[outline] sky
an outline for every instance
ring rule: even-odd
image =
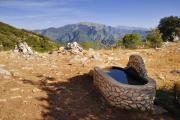
[[[127,26],[140,27],[153,28],[157,26],[161,18],[172,15],[180,17],[180,0],[0,0],[0,21],[10,24],[19,28],[30,29],[28,30],[42,29],[52,27],[59,27],[68,24],[83,22],[92,22],[104,24],[112,26]]]

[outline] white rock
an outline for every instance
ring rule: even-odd
[[[164,76],[161,74],[160,73],[157,77],[162,80],[165,80],[165,76]]]
[[[37,88],[34,88],[32,91],[34,93],[42,91],[41,90]]]
[[[10,97],[10,99],[22,98],[22,96],[12,96],[14,97]]]
[[[10,91],[17,91],[21,89],[19,88],[14,88],[10,89]]]
[[[11,74],[12,73],[4,68],[1,68],[0,66],[0,75],[6,75],[10,76]]]
[[[63,54],[68,52],[74,54],[82,54],[83,50],[82,46],[81,48],[80,46],[77,42],[74,42],[70,43],[66,43],[68,44],[64,47],[60,47],[58,51],[56,52],[60,53],[64,53]]]
[[[61,47],[58,49],[58,53],[66,53],[65,47]]]
[[[27,54],[29,55],[34,54],[33,50],[28,46],[26,42],[22,42],[18,43],[15,47],[14,52],[20,53]]]

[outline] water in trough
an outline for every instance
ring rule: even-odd
[[[143,81],[139,79],[141,78],[137,78],[130,76],[132,75],[127,74],[127,72],[125,70],[116,68],[113,68],[106,71],[106,73],[114,79],[118,81],[119,82],[123,83],[123,84],[138,85],[142,85],[146,84],[144,82],[140,82]]]

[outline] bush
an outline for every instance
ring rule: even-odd
[[[146,42],[150,47],[157,48],[162,46],[162,41],[163,43],[162,36],[162,35],[158,29],[154,29],[150,31],[146,37]]]
[[[123,45],[127,48],[136,48],[141,45],[142,45],[142,41],[140,39],[140,34],[125,34],[125,36],[123,38]]]
[[[115,46],[118,47],[124,46],[123,45],[123,40],[121,39],[117,39],[115,42]]]
[[[168,16],[170,17],[165,17],[161,19],[159,24],[158,27],[158,28],[162,34],[163,41],[174,41],[174,36],[179,36],[180,32],[179,27],[180,29],[180,18],[176,16]]]

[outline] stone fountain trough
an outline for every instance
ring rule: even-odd
[[[114,106],[119,107],[125,109],[137,109],[143,111],[149,111],[153,109],[154,100],[156,92],[156,82],[152,79],[147,76],[147,74],[143,60],[140,55],[131,55],[127,66],[128,67],[124,68],[113,66],[105,68],[100,69],[102,68],[96,67],[94,69],[93,76],[94,80],[93,82],[95,86],[109,103]]]

